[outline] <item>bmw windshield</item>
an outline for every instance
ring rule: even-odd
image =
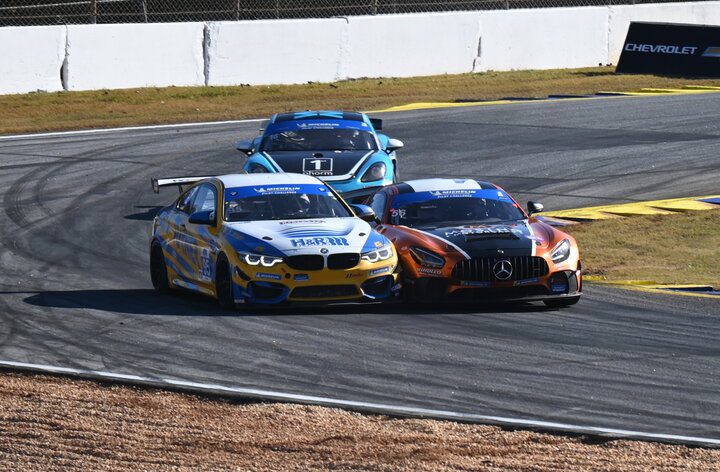
[[[266,186],[229,188],[225,190],[224,199],[224,220],[230,222],[273,220],[349,217],[353,216],[328,188],[320,185],[301,184],[303,185],[274,185]]]
[[[433,228],[482,223],[491,223],[522,220],[526,217],[523,212],[509,196],[500,190],[451,190],[447,191],[421,192],[401,194],[393,199],[390,210],[390,223],[412,227]]]

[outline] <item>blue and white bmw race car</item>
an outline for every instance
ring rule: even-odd
[[[265,125],[263,133],[250,141],[242,141],[235,147],[249,156],[243,168],[247,173],[266,173],[285,172],[300,173],[317,177],[329,184],[348,201],[356,201],[373,193],[377,188],[394,183],[398,177],[398,168],[396,150],[403,147],[403,143],[376,132],[382,128],[382,120],[369,118],[366,114],[354,112],[330,111],[308,111],[304,112],[275,114]]]
[[[396,251],[389,240],[371,228],[366,220],[374,220],[372,209],[361,205],[350,207],[326,184],[313,176],[279,173],[275,174],[238,174],[213,177],[153,179],[154,191],[165,185],[192,184],[172,204],[160,210],[153,223],[150,253],[150,272],[154,287],[161,291],[179,287],[200,292],[217,298],[223,307],[230,308],[240,304],[272,305],[287,302],[381,301],[395,299],[399,292]]]

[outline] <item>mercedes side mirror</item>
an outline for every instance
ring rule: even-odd
[[[386,151],[389,153],[395,151],[404,147],[404,143],[400,140],[398,139],[390,138],[386,147]]]
[[[215,212],[212,210],[205,211],[199,211],[194,213],[190,215],[189,219],[189,223],[201,225],[210,225],[210,226],[215,224]]]
[[[532,201],[528,201],[527,206],[528,214],[530,215],[541,212],[545,209],[542,203]]]
[[[251,141],[247,140],[242,140],[236,144],[236,149],[239,151],[244,153],[248,155],[252,154],[253,150],[253,145]]]
[[[351,207],[357,217],[367,222],[376,222],[377,220],[376,216],[372,208],[366,205],[361,205],[357,204],[355,205],[351,205]]]

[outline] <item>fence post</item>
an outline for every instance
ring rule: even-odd
[[[144,22],[147,23],[148,21],[147,4],[146,0],[142,0],[142,6]]]
[[[97,0],[91,0],[90,5],[91,13],[90,11],[91,19],[91,23],[96,25],[97,21]]]
[[[377,15],[378,11],[378,0],[372,0],[371,3],[371,15]]]
[[[238,0],[236,1],[235,10],[235,19],[236,21],[240,20],[240,1],[242,0]]]

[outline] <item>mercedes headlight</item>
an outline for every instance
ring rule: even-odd
[[[389,259],[393,256],[392,248],[389,244],[380,248],[367,252],[363,253],[361,256],[361,260],[364,260],[373,263]]]
[[[361,179],[361,182],[367,182],[379,180],[384,178],[386,174],[386,166],[383,162],[379,162],[372,165],[364,174]]]
[[[559,263],[564,261],[568,259],[570,255],[571,245],[568,239],[564,239],[552,250],[551,254],[551,258],[555,263]]]
[[[271,256],[248,253],[239,253],[241,260],[247,264],[253,266],[273,267],[278,264],[283,262],[283,258]]]
[[[251,163],[249,166],[249,173],[269,173],[269,170],[264,166],[260,164],[256,163]]]
[[[428,250],[423,249],[418,247],[409,247],[410,251],[413,258],[419,264],[426,267],[437,268],[441,268],[444,266],[445,260],[440,256]]]

